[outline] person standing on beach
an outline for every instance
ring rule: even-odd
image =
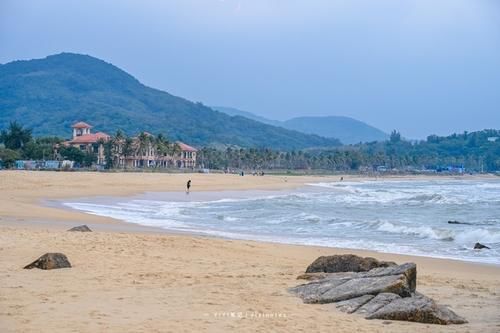
[[[192,180],[188,180],[187,184],[186,185],[187,188],[186,193],[188,194],[190,193],[191,181]]]

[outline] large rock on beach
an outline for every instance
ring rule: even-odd
[[[46,253],[36,260],[30,264],[24,267],[24,269],[28,269],[37,268],[45,270],[57,269],[62,268],[70,268],[71,264],[65,254],[59,253]]]
[[[306,303],[335,303],[335,308],[344,312],[357,314],[369,319],[400,320],[434,324],[460,324],[468,322],[446,307],[438,305],[431,299],[416,292],[417,271],[415,263],[408,263],[397,265],[390,263],[384,267],[377,267],[367,271],[358,271],[367,267],[360,263],[360,257],[354,256],[338,256],[334,261],[323,259],[333,257],[320,257],[316,261],[318,269],[325,269],[325,262],[336,262],[327,269],[340,270],[339,272],[329,273],[321,272],[309,272],[298,277],[311,281],[288,290],[299,297]],[[349,258],[353,258],[354,262],[350,264],[343,262]],[[349,268],[354,271],[342,271]]]
[[[333,273],[322,279],[298,286],[289,290],[302,298],[305,303],[329,303],[342,301],[366,295],[376,295],[380,293],[393,293],[405,297],[409,296],[415,291],[416,285],[416,265],[412,263],[408,263],[400,266],[383,267],[374,269],[368,272],[355,272]]]
[[[438,305],[435,301],[423,295],[419,294],[412,297],[404,298],[397,298],[365,318],[372,319],[397,320],[424,323],[445,325],[452,324],[463,324],[468,322],[465,319],[459,316],[445,306]]]
[[[306,268],[306,273],[326,273],[349,272],[364,272],[369,271],[374,268],[395,266],[396,264],[392,262],[379,261],[374,258],[366,257],[365,258],[350,254],[343,255],[323,256],[318,258],[310,265]]]
[[[79,225],[81,226],[77,226],[70,229],[67,231],[74,232],[92,232],[92,230],[86,225]]]

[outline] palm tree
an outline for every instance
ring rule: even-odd
[[[166,157],[169,153],[169,146],[170,144],[168,140],[165,136],[160,133],[155,139],[156,150],[156,154],[157,158],[161,158]]]
[[[0,142],[3,142],[7,149],[15,150],[24,148],[25,145],[32,140],[32,130],[25,128],[21,125],[15,121],[10,122],[9,126],[8,131],[2,130],[0,134]]]
[[[135,151],[134,146],[134,142],[132,138],[128,137],[126,137],[122,147],[122,153],[125,159],[124,167],[126,168],[127,164],[127,158],[132,155],[133,155]]]
[[[148,154],[149,147],[150,141],[151,143],[150,137],[147,133],[143,132],[142,131],[138,137],[139,148],[139,152],[141,156],[141,160],[143,161],[143,167],[144,165],[144,161],[143,157],[150,154]]]
[[[177,143],[173,143],[170,147],[171,147],[171,150],[170,150],[173,160],[174,164],[175,162],[175,157],[179,155],[182,151],[182,150],[179,144],[176,142]]]

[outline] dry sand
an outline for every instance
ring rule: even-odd
[[[193,190],[254,189],[275,189],[296,187],[309,182],[335,180],[339,178],[291,177],[268,176],[262,177],[240,177],[232,175],[121,173],[109,174],[87,173],[17,172],[1,171],[0,177],[0,332],[177,332],[206,331],[289,332],[296,331],[319,332],[500,332],[500,267],[446,260],[360,251],[227,240],[187,235],[160,234],[153,229],[129,229],[135,232],[123,232],[123,223],[109,219],[43,206],[40,200],[60,198],[102,195],[127,195],[149,191],[182,191],[187,178],[193,179]],[[285,290],[299,283],[295,279],[317,256],[347,252],[400,262],[414,261],[418,267],[418,290],[434,298],[468,319],[470,323],[465,325],[444,326],[397,322],[372,321],[339,312],[330,305],[306,305]],[[64,252],[71,261],[73,268],[49,271],[21,269],[44,252]],[[76,225],[82,222],[90,225],[98,231],[91,233],[70,233],[64,231],[68,225]]]

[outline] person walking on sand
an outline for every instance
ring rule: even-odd
[[[192,180],[188,180],[187,185],[186,183],[187,191],[186,189],[186,194],[189,194],[190,193],[191,181]]]

